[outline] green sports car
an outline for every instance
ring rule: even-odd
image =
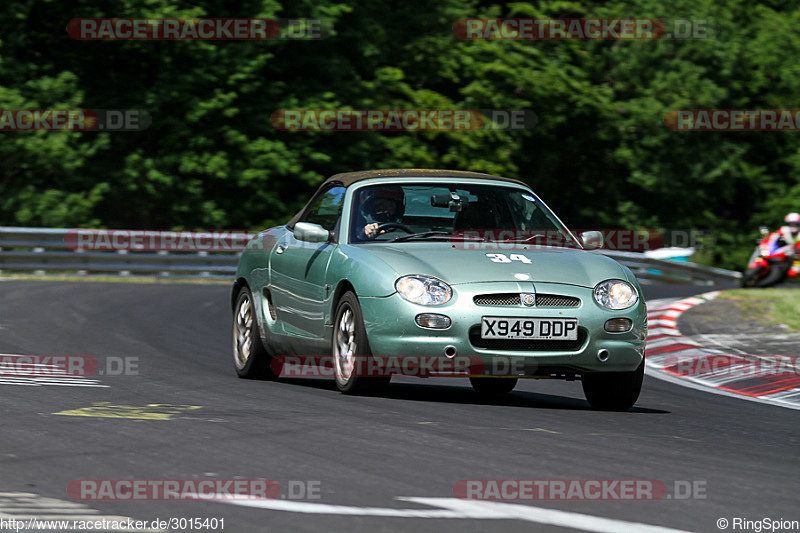
[[[475,391],[492,396],[512,391],[519,377],[581,379],[587,401],[597,409],[627,409],[636,402],[642,385],[647,318],[640,287],[630,270],[604,255],[587,250],[602,246],[602,235],[591,231],[575,237],[527,185],[516,180],[474,172],[402,169],[336,174],[324,182],[305,207],[285,225],[263,231],[250,241],[241,255],[232,292],[234,365],[239,377],[279,377],[292,357],[320,363],[344,393],[362,392],[387,383],[392,374],[468,376]]]

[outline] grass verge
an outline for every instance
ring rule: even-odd
[[[796,331],[800,331],[800,290],[792,289],[770,288],[766,289],[740,289],[721,292],[720,298],[734,301],[736,305],[745,315],[754,317],[766,322],[783,324]]]

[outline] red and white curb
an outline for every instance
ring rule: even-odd
[[[645,361],[650,376],[684,386],[709,392],[800,410],[800,369],[797,365],[800,358],[785,358],[786,364],[756,356],[723,353],[703,347],[692,339],[681,335],[676,322],[683,313],[695,306],[719,296],[719,290],[684,299],[661,299],[648,302],[648,337]]]

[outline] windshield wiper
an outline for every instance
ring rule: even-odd
[[[542,238],[546,236],[545,234],[535,234],[533,235],[525,238],[517,239],[509,238],[511,239],[502,239],[505,241],[512,242],[527,243],[532,241],[538,238]]]
[[[518,243],[526,244],[536,240],[537,239],[546,237],[548,235],[539,233],[528,237],[516,239],[504,239],[504,241]],[[576,243],[570,239],[565,238],[563,242],[547,242],[546,246],[564,247],[568,247],[575,246]]]
[[[448,231],[440,231],[430,231],[399,236],[386,242],[399,242],[408,240],[430,238],[437,238],[446,237],[451,240],[456,240],[463,241],[467,240],[472,241],[484,241],[484,239],[478,236],[462,234],[454,234]]]
[[[428,231],[424,232],[402,235],[388,241],[386,242],[398,242],[420,238],[421,239],[433,237],[439,237],[450,236],[450,232],[446,231]]]

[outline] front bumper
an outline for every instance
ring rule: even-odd
[[[481,360],[485,375],[508,375],[509,369],[516,375],[530,377],[570,377],[587,372],[614,372],[635,370],[643,360],[647,333],[646,307],[642,297],[633,308],[621,311],[606,310],[594,301],[592,289],[565,284],[521,282],[486,282],[453,285],[453,297],[447,304],[439,306],[422,306],[406,301],[396,293],[390,296],[360,299],[370,347],[373,354],[389,356],[442,356],[446,346],[456,347],[457,355]],[[483,316],[539,318],[578,318],[579,342],[549,341],[537,343],[488,343],[479,341],[479,328]],[[580,299],[579,307],[525,307],[521,305],[477,305],[472,299],[478,295],[510,293],[558,294]],[[448,316],[451,320],[450,328],[442,330],[427,329],[417,325],[414,318],[421,313],[435,313]],[[624,333],[605,332],[604,325],[610,318],[629,318],[633,324],[632,330]],[[608,358],[604,361],[597,357],[600,350],[607,350]]]

